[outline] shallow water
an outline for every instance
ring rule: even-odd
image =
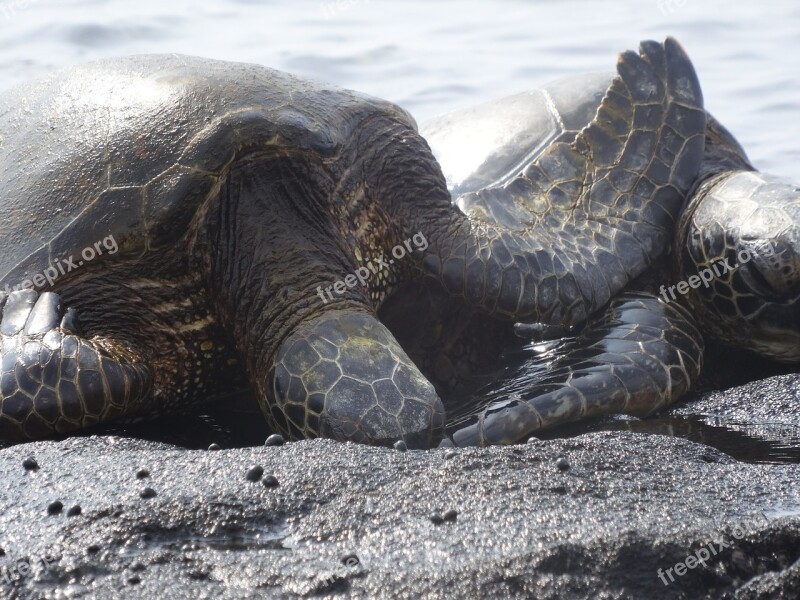
[[[704,87],[707,107],[736,134],[758,167],[800,180],[800,2],[779,0],[763,3],[710,0],[460,0],[297,0],[291,1],[247,0],[173,1],[149,0],[0,0],[0,90],[58,67],[107,56],[136,53],[175,52],[264,64],[380,96],[405,106],[421,121],[456,108],[538,86],[553,78],[589,70],[612,70],[616,54],[647,38],[677,37],[692,56]]]
[[[698,71],[708,107],[739,139],[758,168],[800,180],[800,2],[779,0],[764,4],[708,0],[560,0],[556,1],[356,0],[323,1],[216,0],[206,1],[0,0],[0,91],[58,67],[107,56],[136,53],[173,52],[259,63],[380,96],[405,106],[421,122],[442,113],[496,97],[536,87],[560,76],[595,70],[612,70],[619,51],[634,47],[639,40],[674,35],[685,46]],[[162,421],[163,436],[154,430],[139,435],[170,440],[188,447],[205,447],[214,440],[230,446],[261,442],[267,430],[263,421],[197,416],[187,425],[186,418]],[[669,423],[674,433],[726,449],[746,442],[733,428],[706,424],[705,430],[698,421]],[[737,459],[797,462],[799,441],[793,433],[787,445],[752,446]],[[185,441],[176,428],[191,434]]]

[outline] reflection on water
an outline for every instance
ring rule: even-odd
[[[796,423],[736,420],[708,414],[685,414],[687,409],[691,411],[691,400],[699,397],[699,392],[692,392],[682,403],[685,407],[680,414],[667,413],[643,419],[619,414],[566,425],[535,433],[534,438],[551,439],[576,436],[596,431],[627,431],[638,433],[679,437],[715,448],[743,462],[758,463],[800,463],[800,425]],[[546,376],[553,358],[575,338],[562,338],[558,340],[523,345],[508,350],[499,357],[499,367],[475,375],[467,390],[445,399],[448,418],[447,428],[450,435],[470,422],[489,404],[497,411],[522,400],[518,394],[537,385],[537,381]],[[764,359],[751,357],[733,350],[719,350],[713,345],[709,345],[710,352],[721,352],[715,357],[707,357],[709,373],[701,377],[694,388],[712,390],[716,387],[710,382],[721,377],[726,379],[729,387],[763,376],[793,371],[791,366],[770,364]]]
[[[235,524],[217,526],[213,532],[203,533],[187,529],[174,529],[148,532],[132,536],[126,540],[119,550],[118,555],[129,558],[139,558],[147,554],[155,554],[165,551],[172,553],[177,552],[190,552],[196,550],[237,551],[260,550],[277,550],[288,551],[292,549],[283,541],[289,536],[289,525],[282,519],[274,522],[262,524],[250,520]]]
[[[800,463],[800,426],[792,424],[770,423],[741,423],[726,421],[708,415],[668,415],[643,419],[613,417],[592,422],[565,426],[537,435],[538,439],[552,439],[562,437],[572,437],[586,433],[600,431],[628,431],[636,433],[675,436],[715,448],[742,462],[755,463]]]

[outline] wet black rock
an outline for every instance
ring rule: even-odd
[[[438,525],[443,523],[444,521],[443,516],[438,513],[434,513],[429,516],[429,519],[434,525]]]
[[[262,483],[264,487],[269,488],[273,488],[278,486],[279,482],[277,478],[273,475],[268,475],[263,478]]]
[[[556,468],[561,471],[567,471],[571,469],[571,465],[568,459],[564,457],[559,457],[555,463]]]
[[[61,513],[63,509],[63,503],[57,500],[52,502],[48,504],[47,509],[47,513],[50,515],[56,515]]]
[[[283,446],[286,442],[286,441],[281,434],[271,434],[266,440],[264,445],[268,447]]]
[[[263,466],[255,465],[248,469],[245,475],[246,480],[252,482],[258,482],[261,478],[264,472]]]
[[[143,479],[148,478],[150,474],[149,470],[145,468],[142,468],[136,471],[136,478],[139,479]]]
[[[402,440],[398,440],[393,444],[393,448],[398,451],[401,452],[406,452],[408,449],[406,442]]]
[[[216,443],[209,444],[208,451],[217,451],[221,450],[221,446],[220,445]]]
[[[777,445],[780,434],[766,428],[761,434],[775,437],[766,448],[779,452],[774,460],[747,463],[713,448],[684,439],[627,430],[601,431],[507,447],[459,449],[446,461],[442,451],[400,453],[318,439],[271,448],[257,447],[208,452],[141,440],[95,436],[22,444],[0,450],[0,542],[9,557],[56,557],[51,565],[15,582],[15,598],[122,597],[132,589],[142,598],[248,597],[244,590],[257,590],[262,597],[409,598],[733,598],[800,598],[800,464],[779,460],[789,451]],[[781,419],[784,433],[800,422],[800,376],[791,380],[778,378],[699,401],[699,412],[740,427],[743,419]],[[168,484],[159,487],[159,502],[140,501],[132,474],[144,463],[155,473],[170,474]],[[80,519],[42,518],[42,508],[55,498],[79,499],[84,511]],[[242,484],[243,466],[264,464],[281,485],[270,490]],[[19,465],[33,454],[45,468],[32,478]],[[560,472],[554,465],[559,457],[569,457],[571,469]],[[694,410],[688,403],[653,421]],[[447,509],[459,511],[456,521],[444,521]],[[428,519],[436,512],[443,521],[437,526]],[[141,577],[134,588],[127,578]],[[743,428],[753,436],[762,430]]]
[[[150,487],[146,487],[141,490],[140,495],[141,498],[146,499],[152,498],[156,496],[157,494],[155,490]]]
[[[66,513],[67,517],[71,517],[80,515],[82,511],[82,509],[80,505],[74,505],[68,509]]]
[[[22,462],[23,468],[27,471],[35,471],[39,469],[39,465],[35,459],[31,457],[26,457]]]
[[[442,516],[443,520],[446,521],[454,521],[457,519],[458,513],[459,512],[454,509],[448,509]]]

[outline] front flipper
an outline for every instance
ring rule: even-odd
[[[40,295],[30,289],[0,295],[0,344],[0,441],[11,441],[42,437],[55,433],[62,433],[106,421],[118,416],[131,413],[152,396],[152,375],[150,369],[129,352],[107,340],[87,339],[78,335],[74,312],[62,309],[60,297],[56,293],[45,292]]]
[[[490,399],[489,405],[476,416],[448,423],[447,434],[457,446],[508,444],[518,443],[537,431],[599,415],[619,413],[644,416],[675,402],[688,390],[700,372],[703,349],[703,340],[690,315],[676,304],[666,304],[647,294],[629,294],[615,298],[601,317],[590,322],[580,335],[557,349],[556,356],[543,372],[540,360],[532,361],[496,380],[475,395]]]
[[[668,243],[685,196],[697,174],[702,160],[706,121],[699,84],[691,63],[676,41],[669,39],[663,44],[643,42],[639,54],[630,51],[620,55],[616,75],[593,120],[571,143],[554,143],[509,184],[461,196],[457,202],[465,215],[452,216],[442,235],[429,234],[431,252],[423,259],[426,270],[443,283],[447,291],[486,311],[517,320],[555,324],[578,324],[603,306],[660,255]]]
[[[262,408],[270,421],[292,437],[300,438],[321,436],[340,440],[379,445],[389,445],[403,439],[409,447],[427,448],[437,444],[441,438],[444,424],[444,408],[432,384],[425,379],[386,327],[370,314],[351,310],[331,310],[300,325],[280,346],[268,378],[268,393],[271,397]]]

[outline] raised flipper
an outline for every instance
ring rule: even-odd
[[[475,395],[483,399],[489,398],[489,404],[476,415],[450,421],[446,433],[457,446],[508,444],[520,442],[537,431],[599,415],[618,413],[644,416],[671,404],[686,392],[699,374],[704,346],[702,336],[688,313],[676,304],[665,304],[649,294],[628,293],[614,299],[602,315],[590,321],[580,334],[557,349],[555,358],[543,369],[541,359],[528,362],[498,378]]]
[[[9,441],[42,437],[55,433],[61,433],[106,421],[118,416],[132,413],[152,397],[152,371],[128,350],[108,340],[87,339],[79,335],[74,311],[62,309],[60,298],[56,293],[45,292],[40,295],[30,289],[0,295],[0,424],[0,440]]]
[[[593,121],[570,143],[554,143],[509,184],[461,196],[457,202],[467,218],[452,218],[445,235],[431,236],[431,251],[423,262],[427,271],[441,281],[450,294],[462,296],[469,304],[495,314],[519,320],[567,324],[579,323],[603,306],[660,255],[668,243],[685,196],[697,174],[702,159],[706,121],[700,88],[691,62],[675,40],[668,38],[664,44],[642,42],[639,55],[631,51],[621,55],[617,67],[618,73],[607,92]]]
[[[331,310],[302,324],[281,344],[268,377],[269,394],[273,400],[270,406],[263,405],[264,412],[278,428],[295,438],[322,436],[339,440],[380,445],[389,445],[403,439],[409,447],[426,448],[436,445],[442,437],[445,417],[444,408],[433,387],[419,371],[386,327],[367,311],[349,310]]]

